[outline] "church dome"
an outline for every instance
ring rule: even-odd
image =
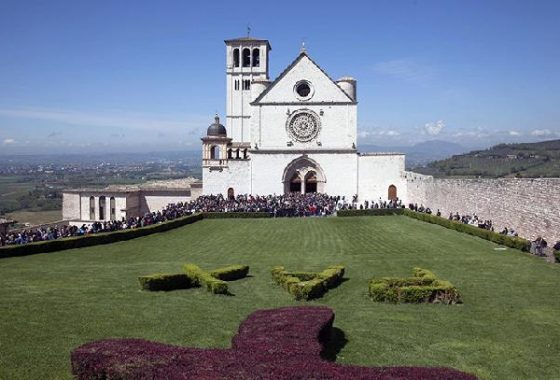
[[[214,123],[209,126],[207,130],[207,136],[226,137],[227,137],[227,133],[226,129],[220,122],[218,115],[216,115],[214,121],[215,119]]]

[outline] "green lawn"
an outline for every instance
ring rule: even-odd
[[[419,365],[426,366],[447,366],[473,373],[484,379],[558,379],[560,375],[560,297],[558,291],[559,266],[514,250],[500,251],[494,243],[401,216],[382,217],[256,220],[206,220],[168,232],[109,245],[0,260],[0,379],[70,378],[69,355],[71,349],[88,341],[112,337],[137,337],[180,345],[203,347],[228,347],[240,321],[256,309],[293,305],[328,305],[336,311],[335,326],[344,332],[347,341],[336,362],[370,366]],[[464,305],[398,305],[374,303],[366,297],[368,280],[375,276],[408,276],[414,266],[430,269],[439,277],[455,284],[463,296]],[[137,276],[158,272],[180,272],[184,262],[193,262],[207,269],[238,263],[251,265],[250,277],[229,284],[234,296],[214,296],[202,289],[150,293],[139,291]],[[270,268],[281,264],[290,270],[319,270],[338,262],[346,265],[346,281],[321,299],[305,303],[293,301],[289,294],[271,282]]]

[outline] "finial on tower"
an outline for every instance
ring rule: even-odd
[[[305,45],[305,39],[303,39],[302,42],[300,50],[300,53],[305,53],[307,51]]]
[[[216,111],[215,116],[214,121],[215,119],[215,124],[219,124],[219,117],[217,112]]]
[[[251,29],[250,24],[247,24],[247,37],[250,37]]]

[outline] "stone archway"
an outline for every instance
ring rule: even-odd
[[[316,192],[325,193],[325,188],[326,178],[320,165],[316,161],[305,156],[302,156],[288,163],[284,171],[282,181],[284,185],[284,193],[286,194],[295,192],[304,193]]]
[[[294,174],[290,180],[289,187],[289,192],[292,193],[301,193],[302,186],[302,182],[299,173],[294,173]]]
[[[313,171],[309,171],[305,176],[305,193],[313,193],[317,192],[317,176],[315,172]]]

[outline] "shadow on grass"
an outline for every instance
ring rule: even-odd
[[[323,350],[321,353],[321,358],[328,361],[335,362],[338,354],[347,343],[348,341],[346,338],[344,331],[336,327],[332,327],[329,336],[327,336],[325,341]]]

